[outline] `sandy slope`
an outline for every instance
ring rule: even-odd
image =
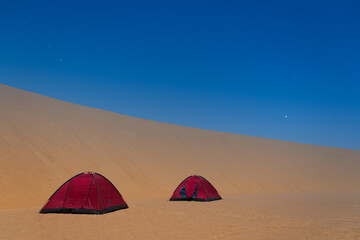
[[[191,174],[201,174],[212,182],[221,194],[301,192],[311,192],[360,191],[360,151],[324,147],[294,143],[209,131],[167,124],[125,116],[101,110],[89,108],[53,99],[2,85],[0,85],[0,168],[3,172],[0,176],[0,192],[3,193],[0,199],[0,209],[41,206],[52,193],[65,181],[77,173],[90,170],[98,172],[110,179],[126,198],[161,197],[167,198],[182,179]]]
[[[181,239],[185,238],[218,239],[360,239],[360,151],[316,146],[196,129],[135,118],[64,102],[2,85],[0,85],[0,191],[0,239],[75,239],[97,239],[101,236],[110,239],[122,236],[126,239]],[[90,170],[101,173],[114,183],[129,204],[131,208],[102,216],[72,215],[41,215],[37,213],[41,206],[62,183],[77,173]],[[180,181],[190,174],[200,174],[209,179],[225,199],[221,201],[208,203],[171,203],[166,201]]]

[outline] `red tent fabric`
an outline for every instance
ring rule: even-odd
[[[97,214],[103,214],[108,212],[126,208],[129,208],[119,192],[111,182],[103,176],[97,173],[87,172],[89,173],[81,173],[73,177],[63,184],[50,198],[40,212],[41,213],[74,213]]]
[[[218,200],[222,199],[215,188],[207,181],[204,177],[196,175],[194,175],[189,177],[182,181],[178,187],[175,190],[171,198],[170,197],[170,201],[179,201],[184,200],[191,201],[189,200],[200,201],[209,201]]]

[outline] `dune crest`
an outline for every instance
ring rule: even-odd
[[[196,174],[204,176],[214,185],[221,195],[233,195],[247,193],[294,193],[317,192],[360,192],[360,151],[317,146],[197,129],[136,118],[65,102],[6,86],[0,84],[0,168],[2,172],[0,176],[0,209],[33,207],[41,206],[60,185],[75,174],[86,171],[98,172],[104,175],[116,186],[126,199],[145,198],[169,198],[179,182],[189,175]]]

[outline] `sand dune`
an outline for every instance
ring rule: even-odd
[[[274,237],[292,238],[304,236],[328,239],[332,231],[337,237],[347,233],[348,239],[360,238],[355,226],[360,226],[360,173],[360,151],[325,147],[266,139],[191,128],[135,118],[65,102],[6,86],[0,85],[0,188],[1,195],[0,200],[0,234],[7,239],[64,239],[72,235],[54,235],[48,224],[52,223],[72,229],[78,219],[87,224],[81,227],[96,235],[93,229],[100,229],[94,217],[64,215],[59,217],[37,215],[37,211],[60,185],[75,174],[85,171],[93,171],[101,173],[114,183],[129,204],[130,209],[100,217],[105,221],[101,226],[119,237],[120,230],[110,230],[121,223],[128,227],[134,223],[125,239],[140,239],[140,234],[154,234],[150,237],[142,236],[147,239],[180,239],[182,234],[187,237],[196,236],[200,238],[207,236],[214,239],[239,239],[242,235],[252,239],[261,239]],[[180,203],[171,204],[166,201],[182,179],[191,174],[203,175],[215,186],[224,200],[206,205],[186,205],[187,210],[179,211]],[[173,217],[178,223],[190,220],[188,216],[199,209],[199,215],[180,227],[187,228],[199,227],[200,233],[183,233],[183,229],[167,225],[167,219]],[[312,207],[303,209],[297,200],[322,193],[307,205]],[[324,204],[328,207],[316,216],[311,212]],[[288,204],[291,214],[283,216],[282,203]],[[332,200],[327,197],[332,193],[338,200],[332,205],[337,211],[331,211]],[[205,230],[216,223],[221,224],[211,230]],[[24,228],[20,231],[13,222],[17,222]],[[276,197],[272,201],[270,197],[283,195],[296,197]],[[268,202],[275,202],[277,207],[268,206]],[[346,192],[355,194],[344,198]],[[140,221],[141,227],[135,224]],[[264,222],[260,225],[257,220]]]
[[[65,180],[82,171],[95,171],[101,173],[110,179],[126,198],[162,197],[168,198],[181,180],[191,174],[203,175],[212,182],[221,194],[270,193],[313,192],[345,192],[360,191],[360,151],[325,147],[273,140],[204,130],[179,126],[135,118],[65,102],[9,87],[0,84],[0,167],[2,171],[0,178],[0,192],[7,194],[1,197],[0,209],[40,206]]]

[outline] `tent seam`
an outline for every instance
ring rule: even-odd
[[[208,195],[206,190],[199,176],[197,175],[198,178],[202,186],[206,196],[207,199],[208,197]]]
[[[94,180],[95,179],[93,179],[90,185],[86,200],[84,206],[81,208],[85,208],[88,200],[92,185],[92,184]]]
[[[101,202],[99,192],[98,186],[94,175],[95,174],[91,173],[95,182],[96,187],[98,196],[99,205],[99,209],[103,209],[101,207]]]

